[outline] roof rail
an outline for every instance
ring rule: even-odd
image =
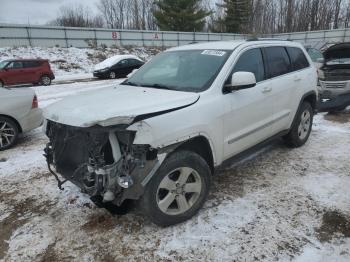
[[[249,41],[247,42],[251,41],[293,41],[289,39],[270,38],[262,38],[252,37],[254,38],[250,38],[245,41]]]

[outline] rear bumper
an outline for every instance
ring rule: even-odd
[[[42,110],[39,108],[35,108],[37,109],[32,109],[25,117],[19,120],[19,122],[21,126],[23,132],[26,132],[32,130],[41,126],[43,122],[43,117]]]

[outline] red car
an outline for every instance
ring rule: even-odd
[[[11,60],[7,60],[0,62],[0,87],[4,86],[26,84],[39,84],[47,86],[51,84],[51,82],[55,77],[50,67],[48,60],[36,59],[15,59]]]

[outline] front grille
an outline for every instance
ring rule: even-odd
[[[326,82],[320,81],[321,86],[324,88],[343,88],[347,87],[348,82],[338,82],[340,81],[334,82]]]

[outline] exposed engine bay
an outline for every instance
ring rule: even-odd
[[[77,185],[83,192],[93,197],[97,196],[102,197],[103,202],[111,202],[116,205],[121,205],[125,199],[132,199],[136,200],[140,198],[144,191],[144,187],[147,182],[156,171],[166,156],[166,153],[162,153],[148,145],[133,145],[136,132],[126,130],[127,125],[121,125],[110,127],[103,127],[97,126],[86,128],[74,127],[58,123],[48,120],[46,128],[46,133],[50,140],[45,149],[45,155],[50,172],[56,177],[60,190],[66,181],[70,181]],[[65,180],[61,181],[57,173],[63,176]]]

